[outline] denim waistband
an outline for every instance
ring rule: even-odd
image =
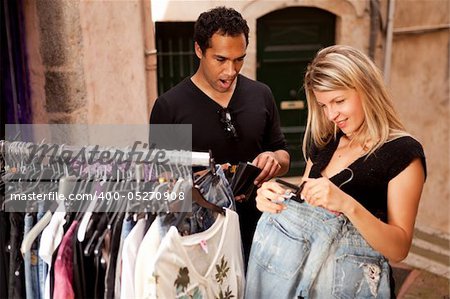
[[[285,203],[287,209],[278,214],[268,214],[269,217],[284,219],[289,225],[291,230],[303,230],[308,229],[312,231],[326,231],[334,235],[342,231],[342,227],[349,221],[343,214],[338,216],[323,208],[312,206],[306,203],[301,203],[291,200],[286,200]]]

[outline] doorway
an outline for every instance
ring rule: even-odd
[[[265,83],[272,89],[280,116],[281,122],[281,128],[286,137],[291,158],[291,168],[287,176],[297,176],[303,174],[305,163],[301,149],[306,124],[307,114],[306,98],[303,89],[303,78],[308,64],[319,49],[335,44],[335,30],[336,16],[329,12],[316,8],[306,7],[291,7],[271,12],[257,20],[257,80]]]

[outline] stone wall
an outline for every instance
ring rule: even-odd
[[[149,99],[147,99],[145,82],[146,78],[145,67],[142,1],[80,1],[27,0],[25,4],[25,14],[32,95],[33,123],[78,123],[101,124],[144,124],[148,122],[149,110]]]
[[[421,201],[417,221],[417,226],[430,228],[450,234],[449,214],[450,208],[450,164],[449,157],[450,153],[449,128],[450,124],[449,105],[449,23],[450,2],[446,0],[416,1],[397,0],[395,8],[391,74],[389,85],[397,108],[408,130],[422,142],[427,157],[428,175]]]

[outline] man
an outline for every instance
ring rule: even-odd
[[[271,91],[266,85],[254,81],[239,74],[244,62],[248,41],[249,29],[246,22],[238,12],[231,8],[218,7],[201,14],[196,22],[194,31],[195,53],[200,60],[199,68],[191,78],[187,78],[158,98],[152,111],[150,119],[150,124],[192,124],[192,151],[212,151],[212,155],[216,162],[236,164],[240,162],[250,161],[263,170],[253,183],[259,185],[277,175],[282,175],[288,171],[290,158],[286,148],[285,139],[280,129],[278,112]],[[239,215],[245,259],[248,258],[253,236],[260,214],[256,208],[254,198],[243,200],[242,196],[237,196],[237,211]]]

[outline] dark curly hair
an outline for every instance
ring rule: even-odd
[[[221,6],[202,13],[197,20],[194,27],[194,41],[198,44],[204,54],[206,49],[210,47],[210,38],[216,33],[235,37],[243,33],[246,41],[246,45],[248,45],[249,28],[246,21],[241,14],[232,8],[228,8]]]

